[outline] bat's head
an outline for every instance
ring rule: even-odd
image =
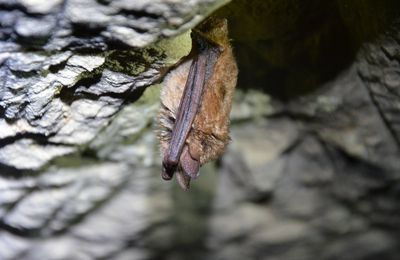
[[[197,26],[197,30],[203,33],[204,34],[213,41],[223,46],[224,46],[229,43],[228,32],[228,24],[227,19],[223,18],[219,18],[214,16],[207,18],[207,19]]]

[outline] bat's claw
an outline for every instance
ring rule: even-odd
[[[173,176],[167,173],[165,169],[166,168],[163,168],[161,176],[163,180],[167,180],[167,181],[172,179]]]

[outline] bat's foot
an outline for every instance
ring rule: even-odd
[[[179,185],[184,191],[188,191],[189,190],[190,186],[191,177],[189,176],[185,173],[181,171],[178,171],[177,176],[177,181]]]
[[[162,173],[161,175],[164,180],[171,180],[177,168],[177,162],[171,162],[167,160],[164,160],[163,163]]]

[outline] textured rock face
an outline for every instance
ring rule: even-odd
[[[78,0],[70,0],[66,1],[56,0],[43,1],[27,0],[16,1],[1,0],[0,4],[3,8],[1,12],[2,34],[6,37],[16,37],[22,40],[30,40],[29,45],[32,45],[32,40],[36,41],[47,50],[60,50],[74,48],[82,48],[97,49],[108,48],[112,42],[125,44],[134,47],[142,47],[162,37],[176,35],[194,26],[208,14],[228,1],[224,0],[219,1],[207,0],[176,1],[172,0],[141,1],[118,0],[114,1]]]
[[[174,54],[168,54],[166,48],[175,42],[172,40],[150,46],[141,50],[130,48],[145,46],[164,36],[176,35],[199,22],[208,13],[224,1],[193,1],[189,3],[177,3],[166,1],[134,1],[114,1],[110,2],[84,1],[48,1],[40,3],[36,1],[5,1],[0,3],[4,9],[0,15],[1,31],[0,77],[5,80],[1,82],[0,105],[3,115],[0,121],[2,131],[0,137],[11,142],[0,151],[0,162],[9,166],[20,169],[38,169],[54,157],[76,151],[78,146],[88,143],[109,122],[111,117],[119,110],[124,101],[139,93],[139,89],[150,85],[160,78],[160,68],[172,65],[188,51],[190,41],[187,34],[174,41],[184,46]],[[32,144],[38,153],[47,153],[33,162],[26,164],[20,151]],[[16,141],[24,138],[35,140],[21,143]],[[34,48],[27,52],[22,48]],[[39,139],[44,145],[36,145]]]
[[[154,124],[159,104],[159,81],[166,69],[190,51],[189,28],[226,1],[57,1],[0,0],[0,259],[254,259],[352,259],[399,259],[399,216],[400,130],[399,125],[400,65],[400,24],[375,23],[389,18],[399,4],[394,1],[333,1],[325,7],[318,1],[235,1],[219,12],[229,16],[233,40],[239,64],[239,83],[232,111],[231,143],[220,163],[206,165],[188,193],[183,193],[175,184],[160,181],[160,162]],[[345,44],[338,46],[328,41],[336,36],[337,23],[351,33],[344,35]],[[335,62],[334,76],[326,78],[324,63]],[[340,58],[333,58],[332,48],[346,54],[346,62],[340,63]],[[310,82],[311,87],[303,92],[304,82]],[[282,92],[273,89],[285,82]],[[326,18],[326,9],[335,11]],[[288,96],[286,87],[295,88]]]
[[[169,186],[160,186],[158,176],[152,175],[153,160],[158,157],[154,136],[150,126],[154,119],[158,105],[158,92],[149,90],[140,100],[131,105],[141,95],[145,88],[159,81],[165,70],[189,52],[191,41],[188,29],[194,26],[213,10],[228,1],[20,1],[0,1],[0,219],[0,259],[125,259],[147,258],[151,251],[142,249],[143,245],[133,249],[125,243],[141,243],[143,233],[155,223],[165,221],[169,213],[162,210],[171,204],[164,190]],[[103,208],[105,213],[90,214]],[[152,178],[158,182],[152,184]]]

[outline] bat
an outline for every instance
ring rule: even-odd
[[[161,177],[165,180],[171,180],[176,171],[178,183],[184,191],[189,189],[191,179],[198,178],[200,166],[221,156],[230,140],[229,135],[229,118],[234,90],[236,85],[238,70],[228,36],[227,20],[211,16],[191,32],[192,44],[192,49],[189,55],[182,60],[176,67],[165,76],[161,93],[161,106],[158,117],[160,148],[163,161]]]

